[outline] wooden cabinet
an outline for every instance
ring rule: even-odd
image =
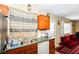
[[[54,39],[51,39],[51,40],[39,43],[38,44],[34,44],[22,47],[10,50],[9,50],[4,53],[9,54],[38,54],[36,53],[41,54],[55,54],[55,43]]]
[[[50,27],[50,17],[48,16],[43,15],[39,15],[38,18],[38,30],[48,30]]]
[[[9,10],[8,6],[1,4],[0,5],[0,10],[2,11],[0,11],[4,16],[8,16]]]
[[[56,40],[53,39],[49,40],[49,54],[55,54],[55,41]]]
[[[33,44],[31,45],[30,45],[18,48],[11,50],[6,51],[5,53],[8,54],[37,54],[37,44]]]

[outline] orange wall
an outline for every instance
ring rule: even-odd
[[[8,16],[8,12],[9,10],[8,6],[7,6],[0,4],[1,13],[5,16]]]

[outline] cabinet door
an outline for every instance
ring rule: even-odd
[[[18,48],[11,50],[4,52],[7,54],[37,54],[37,44],[34,44],[30,45]]]
[[[37,49],[30,49],[32,50],[28,50],[25,54],[37,54]]]
[[[1,13],[5,16],[8,16],[9,10],[8,6],[0,4]]]
[[[21,53],[20,50],[16,49],[11,50],[4,52],[7,54],[20,54]]]
[[[50,49],[49,54],[55,54],[55,49]]]
[[[49,42],[49,54],[55,54],[55,44],[54,39],[51,39]]]
[[[49,54],[49,41],[44,41],[46,42],[38,43],[38,54]]]
[[[48,16],[43,15],[39,15],[38,18],[38,30],[46,30],[50,28],[50,17]]]
[[[54,39],[51,39],[49,42],[49,46],[50,50],[51,48],[55,48],[55,44]]]
[[[26,49],[27,51],[24,53],[29,54],[37,54],[37,44],[33,44],[26,47]]]

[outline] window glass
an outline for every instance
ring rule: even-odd
[[[72,23],[64,23],[64,34],[71,33],[72,31]]]

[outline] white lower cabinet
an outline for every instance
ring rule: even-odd
[[[45,41],[45,42],[38,43],[38,54],[49,54],[49,41]]]

